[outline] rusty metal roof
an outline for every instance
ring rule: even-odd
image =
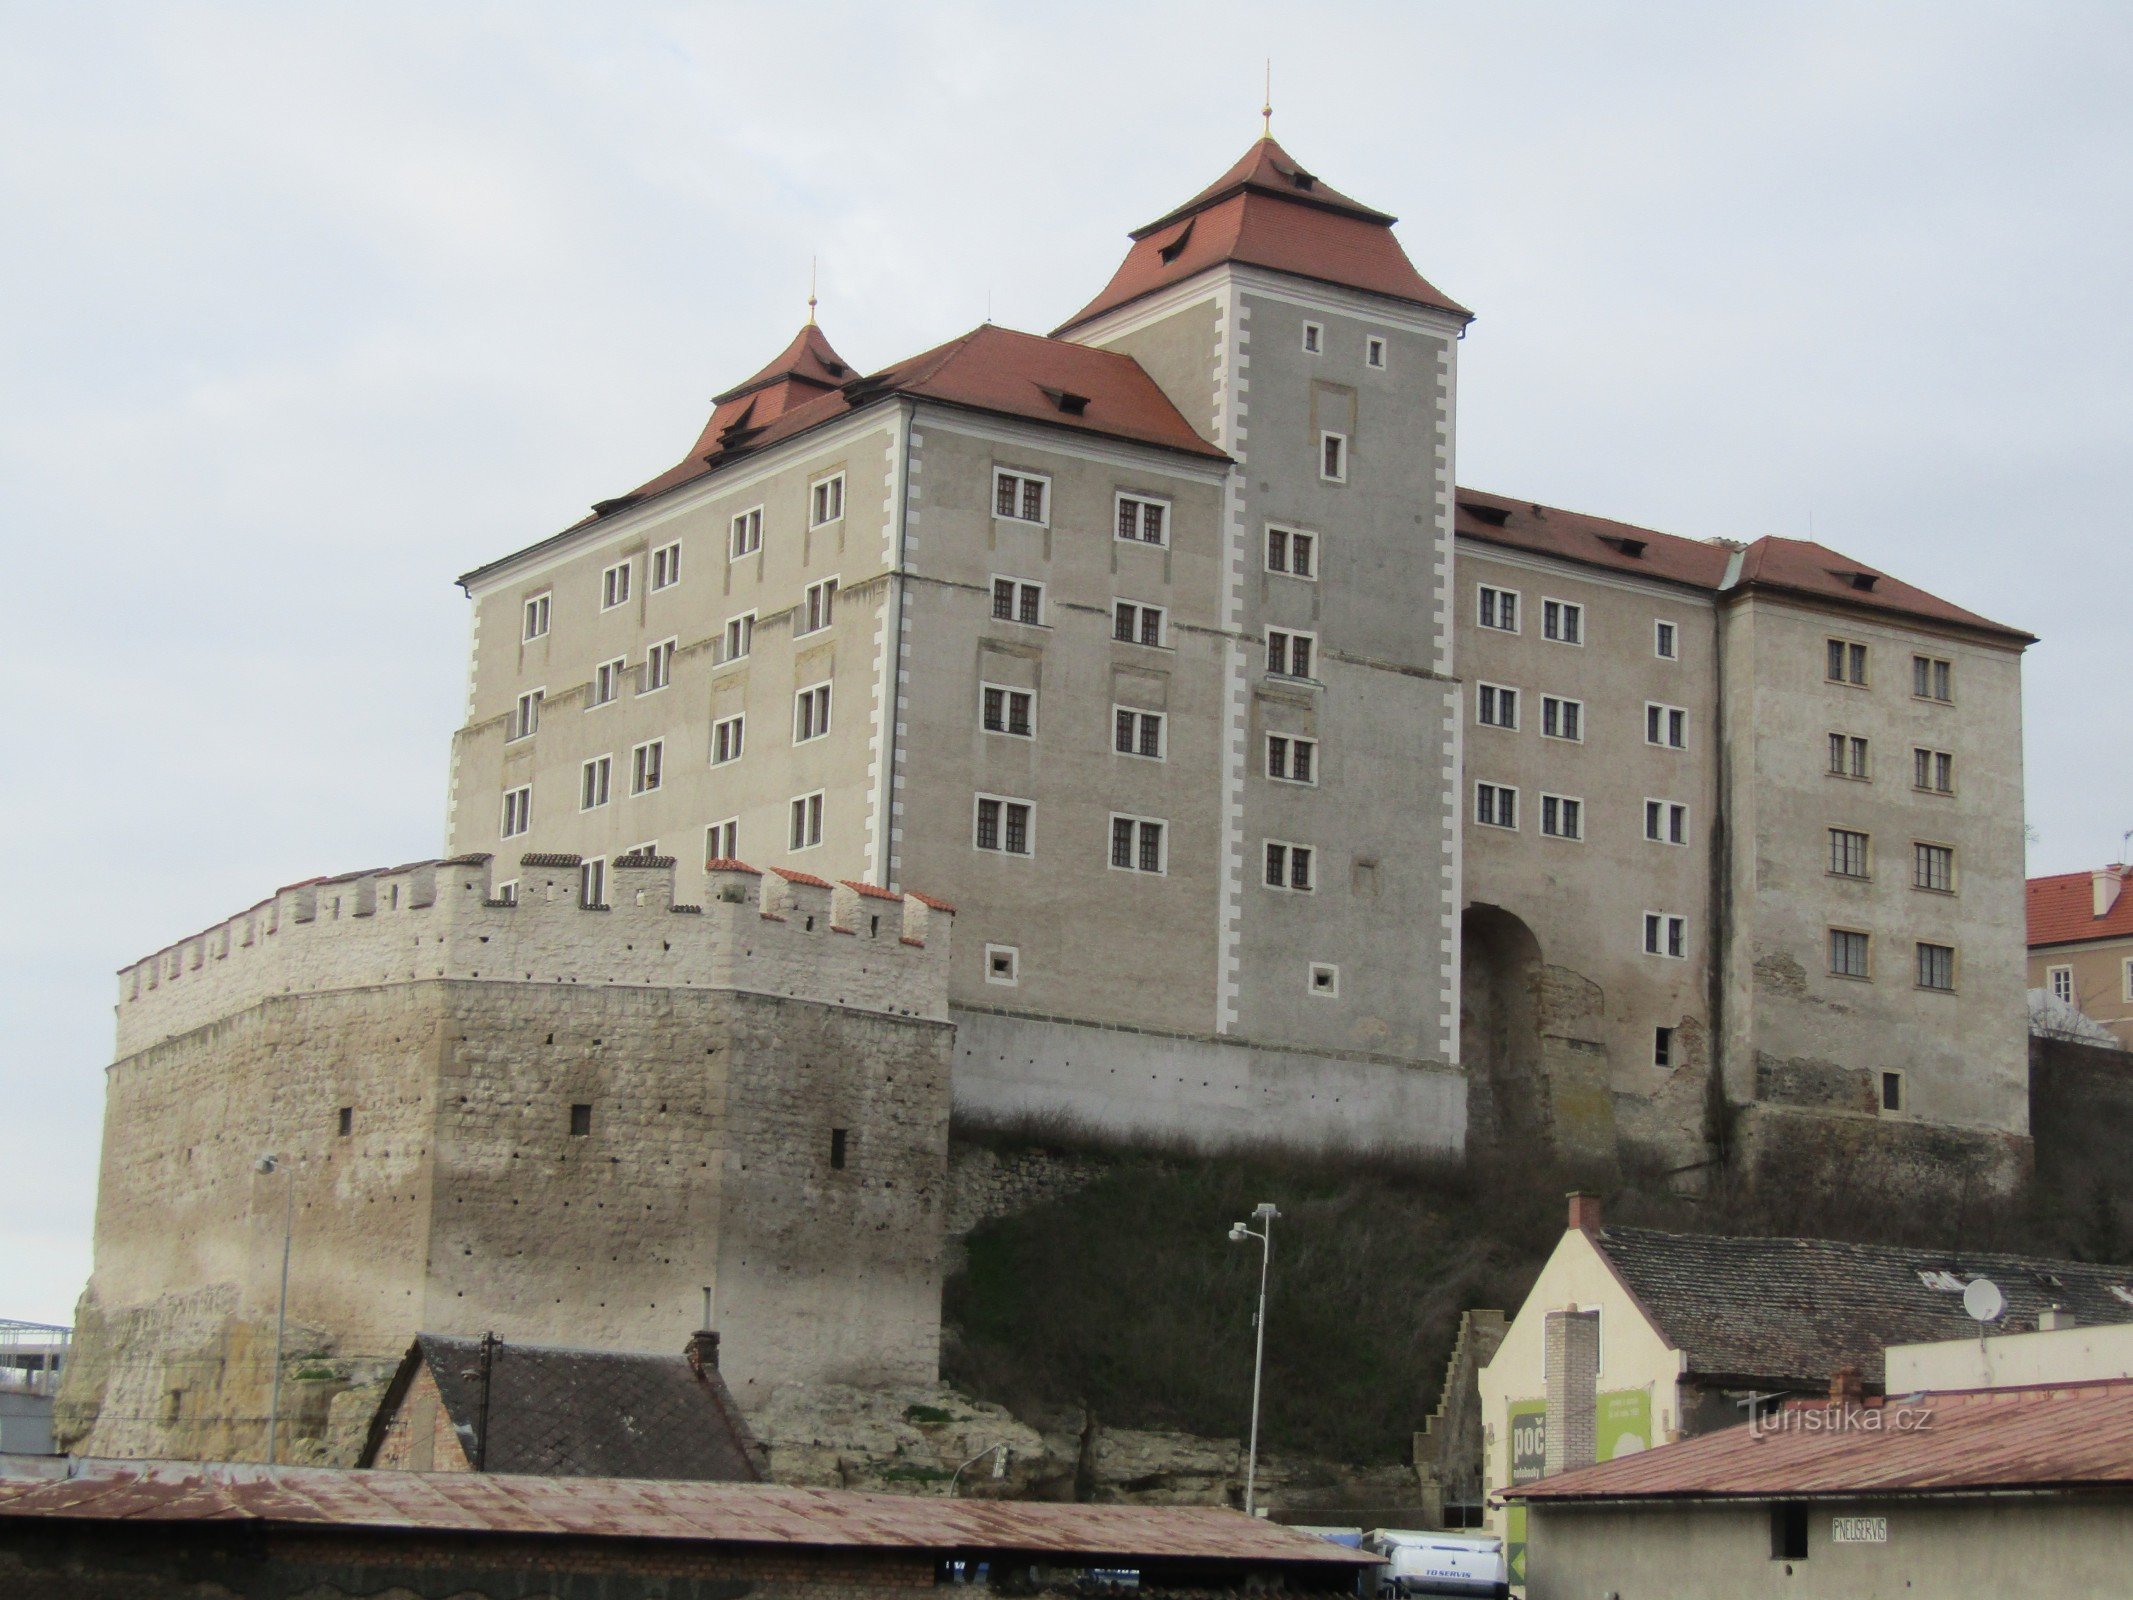
[[[254,1464],[89,1460],[69,1479],[0,1479],[0,1518],[30,1517],[134,1523],[213,1521],[404,1532],[594,1536],[909,1552],[1014,1552],[1042,1556],[1095,1556],[1120,1564],[1171,1561],[1269,1566],[1372,1565],[1377,1559],[1229,1509],[952,1500],[776,1485],[321,1469]]]
[[[1534,1482],[1506,1492],[1509,1497],[1539,1502],[1638,1501],[1660,1499],[1792,1499],[1960,1493],[2133,1485],[2133,1379],[2102,1382],[1927,1394],[1878,1406],[1839,1408],[1835,1402],[1812,1402],[1785,1408],[1782,1425],[1757,1437],[1746,1424]],[[1840,1412],[1850,1427],[1831,1426]]]

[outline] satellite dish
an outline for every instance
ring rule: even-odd
[[[1963,1305],[1969,1316],[1980,1323],[1989,1323],[1998,1320],[2007,1308],[2004,1294],[1991,1280],[1980,1277],[1969,1282],[1963,1292]]]

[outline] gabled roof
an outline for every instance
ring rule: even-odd
[[[715,1365],[697,1370],[685,1356],[503,1343],[492,1347],[488,1380],[486,1472],[551,1476],[742,1482],[761,1481],[753,1439]],[[474,1457],[483,1417],[481,1341],[422,1334],[417,1337],[381,1401],[362,1460],[372,1461],[419,1368],[426,1366],[470,1462]]]
[[[1391,230],[1396,218],[1360,203],[1319,181],[1269,136],[1261,139],[1220,178],[1182,205],[1130,234],[1134,245],[1104,291],[1056,331],[1062,334],[1107,312],[1231,261],[1375,294],[1471,319],[1472,315],[1418,274]]]
[[[1931,1393],[1899,1404],[1860,1408],[1849,1427],[1737,1426],[1565,1473],[1506,1491],[1509,1498],[1538,1502],[1619,1500],[1802,1499],[2026,1490],[2133,1484],[2133,1379],[2035,1387]],[[1813,1402],[1787,1409],[1795,1418],[1838,1402]]]
[[[1973,1277],[1988,1277],[2004,1294],[2008,1307],[1995,1332],[2033,1330],[2039,1312],[2057,1304],[2086,1324],[2133,1323],[2133,1268],[1984,1252],[1930,1250],[1801,1238],[1743,1238],[1673,1234],[1640,1228],[1607,1226],[1586,1235],[1648,1312],[1663,1337],[1686,1354],[1689,1373],[1784,1387],[1823,1386],[1841,1367],[1857,1367],[1870,1385],[1882,1382],[1884,1347],[1977,1336],[1978,1326],[1964,1311],[1960,1287]]]
[[[2035,642],[2035,636],[1971,612],[1815,542],[1766,536],[1747,546],[1737,584],[1741,589],[1778,591],[1870,609],[1895,612],[1961,627],[2000,634],[2026,644]]]
[[[780,383],[794,383],[824,390],[836,388],[854,376],[847,364],[838,356],[817,324],[809,320],[780,355],[751,378],[713,398],[716,405]]]
[[[2094,873],[2081,872],[2028,879],[2027,886],[2027,944],[2033,948],[2111,938],[2133,938],[2133,866],[2115,864],[2102,870],[2122,877],[2119,892],[2109,911],[2102,918],[2095,915]]]

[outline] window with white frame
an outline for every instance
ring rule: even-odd
[[[1166,608],[1121,600],[1114,602],[1113,639],[1122,642],[1129,642],[1152,647],[1162,647],[1165,643]]]
[[[650,566],[650,588],[654,591],[666,589],[678,583],[680,576],[681,546],[678,541],[661,547],[652,552]]]
[[[1831,775],[1866,781],[1870,775],[1869,758],[1870,750],[1867,738],[1831,732],[1828,736],[1828,769]]]
[[[1644,803],[1644,836],[1649,841],[1675,845],[1686,845],[1688,841],[1688,821],[1689,809],[1686,804],[1659,799],[1646,799]]]
[[[798,690],[795,697],[793,740],[796,744],[824,736],[829,729],[831,706],[831,684],[826,682]]]
[[[1388,342],[1383,336],[1367,336],[1366,341],[1366,365],[1373,369],[1384,370],[1388,363]]]
[[[1871,979],[1871,936],[1865,931],[1832,927],[1828,932],[1828,971],[1833,976],[1864,980]]]
[[[543,593],[524,600],[522,640],[528,641],[545,636],[549,632],[550,620],[551,594]]]
[[[1348,439],[1344,433],[1325,429],[1320,436],[1320,475],[1323,482],[1346,482],[1348,474]]]
[[[611,703],[618,698],[626,671],[626,658],[615,658],[596,665],[593,683],[591,705],[598,706]]]
[[[1956,985],[1956,952],[1953,947],[1929,942],[1918,942],[1915,949],[1916,983],[1919,988],[1942,991],[1953,991]]]
[[[1518,825],[1518,790],[1514,787],[1488,782],[1477,782],[1475,786],[1474,820],[1477,824],[1516,831]]]
[[[1117,495],[1115,523],[1117,539],[1160,546],[1168,542],[1169,502],[1151,497],[1121,492]]]
[[[992,581],[991,613],[994,620],[1007,621],[1033,626],[1042,626],[1044,584],[1005,577],[995,577]]]
[[[1309,964],[1307,970],[1307,993],[1318,997],[1338,999],[1339,994],[1339,967],[1331,963],[1314,962]]]
[[[821,845],[823,834],[824,792],[818,791],[794,798],[789,806],[789,850],[796,852]]]
[[[993,853],[1027,856],[1033,854],[1033,807],[1030,801],[1012,797],[981,794],[976,797],[974,812],[974,848]]]
[[[749,610],[728,619],[725,625],[721,649],[720,665],[743,658],[751,654],[753,629],[757,614]]]
[[[995,469],[993,514],[998,518],[1042,524],[1048,521],[1050,481],[1048,477],[1012,471]]]
[[[1862,831],[1843,828],[1830,828],[1828,832],[1829,844],[1829,873],[1835,876],[1860,879],[1869,878],[1869,835]]]
[[[1678,627],[1673,621],[1657,620],[1654,625],[1654,654],[1658,659],[1673,660],[1678,659]]]
[[[603,569],[602,578],[602,609],[611,609],[626,603],[630,599],[633,561],[626,560]]]
[[[1317,355],[1323,353],[1324,343],[1324,331],[1321,324],[1307,320],[1302,325],[1302,349],[1304,353]]]
[[[981,684],[981,724],[985,731],[1026,738],[1034,736],[1034,691],[1001,685]]]
[[[1519,691],[1515,688],[1480,682],[1476,688],[1476,721],[1483,725],[1514,731],[1518,728],[1518,709]]]
[[[738,818],[731,818],[707,826],[705,849],[707,862],[738,859]]]
[[[655,740],[634,746],[632,752],[631,795],[640,795],[660,789],[663,778],[663,740]]]
[[[2074,994],[2072,970],[2071,965],[2064,965],[2047,968],[2047,986],[2052,997],[2060,1002],[2074,1004]]]
[[[2122,999],[2128,1003],[2133,1003],[2133,957],[2127,957],[2122,961]]]
[[[1269,840],[1264,843],[1263,880],[1267,887],[1294,892],[1314,892],[1314,851],[1312,847],[1291,842]]]
[[[530,737],[538,730],[540,710],[544,699],[544,689],[535,688],[517,695],[506,738],[514,740]]]
[[[1645,953],[1670,959],[1685,959],[1687,954],[1687,917],[1663,912],[1645,912],[1643,918],[1643,948]]]
[[[1914,786],[1916,790],[1940,794],[1953,794],[1953,757],[1951,753],[1922,748],[1914,748]]]
[[[1517,634],[1520,630],[1520,592],[1488,585],[1478,585],[1477,590],[1477,623],[1481,628]]]
[[[1685,749],[1687,713],[1684,709],[1656,703],[1646,703],[1646,742],[1651,745],[1674,749]]]
[[[802,604],[796,611],[794,633],[798,635],[810,634],[831,626],[839,583],[837,578],[828,578],[809,585],[805,590]]]
[[[1273,780],[1310,785],[1316,785],[1318,740],[1294,735],[1268,734],[1266,748],[1266,775]]]
[[[1016,986],[1019,982],[1019,947],[988,943],[985,948],[985,977],[987,982],[1004,986]]]
[[[1582,604],[1545,598],[1542,607],[1543,637],[1548,641],[1579,645],[1584,642]]]
[[[1120,753],[1153,759],[1164,759],[1165,717],[1163,713],[1122,706],[1114,706],[1114,749]]]
[[[522,785],[506,791],[503,796],[501,836],[506,839],[522,836],[530,830],[531,785]]]
[[[642,692],[651,693],[667,687],[671,681],[672,664],[678,640],[670,638],[649,647],[645,663]]]
[[[1165,848],[1166,824],[1161,820],[1113,813],[1111,819],[1110,866],[1115,869],[1162,875],[1166,871]]]
[[[604,858],[596,857],[582,862],[580,866],[580,904],[591,907],[605,907],[606,863]]]
[[[1913,656],[1914,697],[1944,703],[1952,701],[1952,661],[1922,656]]]
[[[1826,678],[1829,682],[1865,687],[1868,681],[1868,648],[1866,644],[1831,637],[1826,642]]]
[[[1570,840],[1582,840],[1582,798],[1543,793],[1540,797],[1541,813],[1540,830],[1543,835]]]
[[[1954,846],[1924,842],[1914,842],[1914,887],[1942,893],[1953,893],[1955,889],[1955,851]]]
[[[516,906],[519,902],[518,880],[507,880],[494,886],[493,899],[500,904]]]
[[[1543,714],[1541,730],[1543,737],[1573,742],[1582,742],[1583,703],[1578,700],[1552,696],[1543,696],[1542,705]]]
[[[810,486],[810,527],[817,527],[839,520],[844,513],[845,476],[841,472],[813,482]]]
[[[584,761],[581,766],[581,811],[595,809],[607,804],[611,798],[612,756],[602,756]]]
[[[1315,580],[1317,574],[1316,561],[1316,535],[1312,532],[1270,524],[1266,531],[1267,536],[1265,566],[1267,571]]]
[[[1306,679],[1312,678],[1315,665],[1316,634],[1271,628],[1267,632],[1267,672],[1272,675]]]
[[[759,506],[737,514],[731,521],[731,555],[737,559],[758,552],[762,544],[763,509]]]
[[[718,765],[738,760],[743,752],[745,726],[745,714],[736,714],[713,721],[711,742],[711,764]]]

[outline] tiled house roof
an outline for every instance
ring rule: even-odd
[[[2121,937],[2133,938],[2133,866],[2114,865],[2103,870],[2121,875],[2119,894],[2102,917],[2095,916],[2094,874],[2088,872],[2054,875],[2027,880],[2027,943],[2031,948]]]

